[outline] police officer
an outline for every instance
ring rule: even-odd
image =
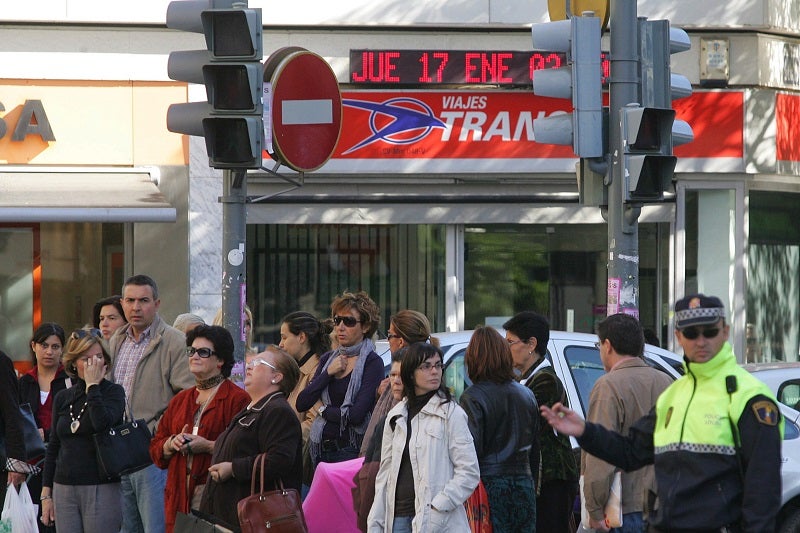
[[[649,522],[653,531],[685,532],[773,532],[781,501],[780,463],[783,422],[773,395],[767,387],[740,367],[728,342],[729,327],[725,322],[725,310],[719,298],[696,293],[675,303],[676,339],[683,348],[686,373],[663,392],[652,411],[633,425],[626,437],[594,424],[586,423],[575,413],[559,404],[540,408],[547,421],[559,432],[578,437],[578,442],[585,451],[629,472],[654,462],[658,490],[650,509]]]

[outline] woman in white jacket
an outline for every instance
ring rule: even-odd
[[[376,479],[375,500],[369,514],[367,531],[394,533],[450,532],[457,533],[470,531],[463,505],[480,481],[478,462],[466,414],[452,398],[442,379],[442,351],[429,343],[415,343],[409,346],[402,362],[401,373],[404,389],[404,399],[388,412],[383,435],[380,469]]]

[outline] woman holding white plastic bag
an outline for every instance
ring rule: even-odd
[[[69,338],[63,360],[65,369],[70,376],[78,378],[73,386],[58,393],[55,398],[53,408],[54,417],[45,459],[41,499],[43,524],[50,525],[55,521],[57,531],[67,533],[95,533],[118,531],[122,523],[122,503],[119,479],[106,480],[99,472],[93,435],[121,423],[125,407],[125,393],[122,387],[105,379],[111,360],[101,341],[102,335],[98,329],[80,329],[74,331]]]
[[[31,501],[25,481],[26,474],[39,472],[37,468],[24,462],[25,448],[22,433],[22,423],[18,401],[17,379],[11,359],[0,350],[0,440],[5,446],[0,452],[0,457],[4,464],[0,465],[0,491],[4,504],[0,525],[0,532],[4,531],[4,526],[13,527],[14,533],[37,533],[36,509]],[[19,487],[20,493],[14,488]],[[29,529],[31,523],[34,529]]]
[[[37,522],[38,508],[33,502],[27,487],[27,484],[23,482],[19,487],[19,492],[12,487],[7,490],[2,513],[2,520],[0,520],[0,533],[38,533],[38,526]]]

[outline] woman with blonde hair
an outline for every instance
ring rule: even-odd
[[[101,342],[102,331],[94,329],[77,329],[70,335],[63,358],[65,370],[76,383],[56,395],[53,406],[53,421],[45,459],[41,499],[43,523],[49,526],[55,522],[56,529],[65,532],[118,531],[122,523],[122,499],[119,478],[108,480],[99,472],[93,435],[121,423],[125,409],[125,393],[123,387],[104,379],[112,360]]]

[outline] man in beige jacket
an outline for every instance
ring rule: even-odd
[[[128,324],[116,331],[109,341],[109,350],[112,357],[112,380],[124,387],[132,418],[146,420],[152,433],[172,397],[182,390],[195,385],[195,380],[188,367],[185,335],[162,320],[158,314],[160,303],[157,285],[153,279],[145,275],[136,275],[127,279],[123,285],[121,302]],[[158,533],[164,531],[164,492],[167,471],[153,465],[130,474],[123,475],[121,479],[123,512],[122,533]]]
[[[607,318],[598,325],[598,331],[600,356],[606,373],[597,380],[591,392],[587,420],[626,435],[633,423],[650,412],[661,392],[669,386],[672,380],[668,375],[650,366],[643,360],[644,336],[639,320],[624,314],[616,314]],[[615,471],[615,467],[582,451],[581,472],[584,477],[583,487],[585,504],[591,523],[582,525],[600,531],[610,531],[604,513]],[[655,489],[653,465],[622,475],[622,500],[623,526],[612,530],[620,532],[641,532],[647,492]]]

